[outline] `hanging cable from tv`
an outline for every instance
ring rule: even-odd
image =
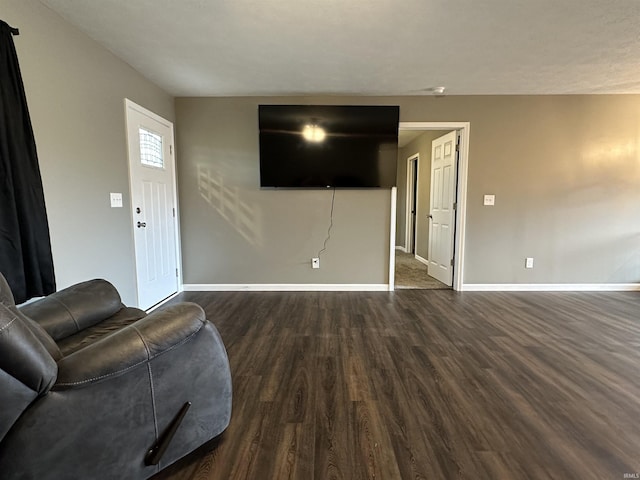
[[[332,190],[332,195],[330,215],[330,221],[329,226],[327,231],[327,235],[323,243],[323,248],[318,252],[317,257],[319,258],[323,252],[325,252],[327,248],[327,244],[331,237],[331,232],[333,225],[333,213],[334,211],[335,197],[336,190],[335,186]]]

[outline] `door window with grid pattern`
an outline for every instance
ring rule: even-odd
[[[153,167],[162,168],[164,167],[162,136],[148,130],[142,127],[139,128],[140,144],[140,159],[142,164]]]

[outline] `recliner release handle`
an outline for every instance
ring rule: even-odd
[[[157,465],[166,451],[178,428],[182,422],[188,410],[192,404],[190,402],[186,402],[181,408],[166,430],[152,447],[148,450],[144,460],[146,466]]]

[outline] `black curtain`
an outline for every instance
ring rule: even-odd
[[[8,281],[17,303],[21,303],[33,297],[46,295],[55,291],[55,282],[48,224],[43,191],[34,137],[16,52],[12,35],[17,32],[0,19],[0,271]]]

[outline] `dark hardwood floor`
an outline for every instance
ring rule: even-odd
[[[195,453],[155,476],[153,480],[283,479],[318,480],[341,479],[622,479],[640,472],[640,293],[460,293],[444,290],[421,291],[405,290],[392,293],[375,292],[303,293],[184,293],[177,299],[198,302],[218,328],[229,352],[234,389],[232,422],[215,450]]]

